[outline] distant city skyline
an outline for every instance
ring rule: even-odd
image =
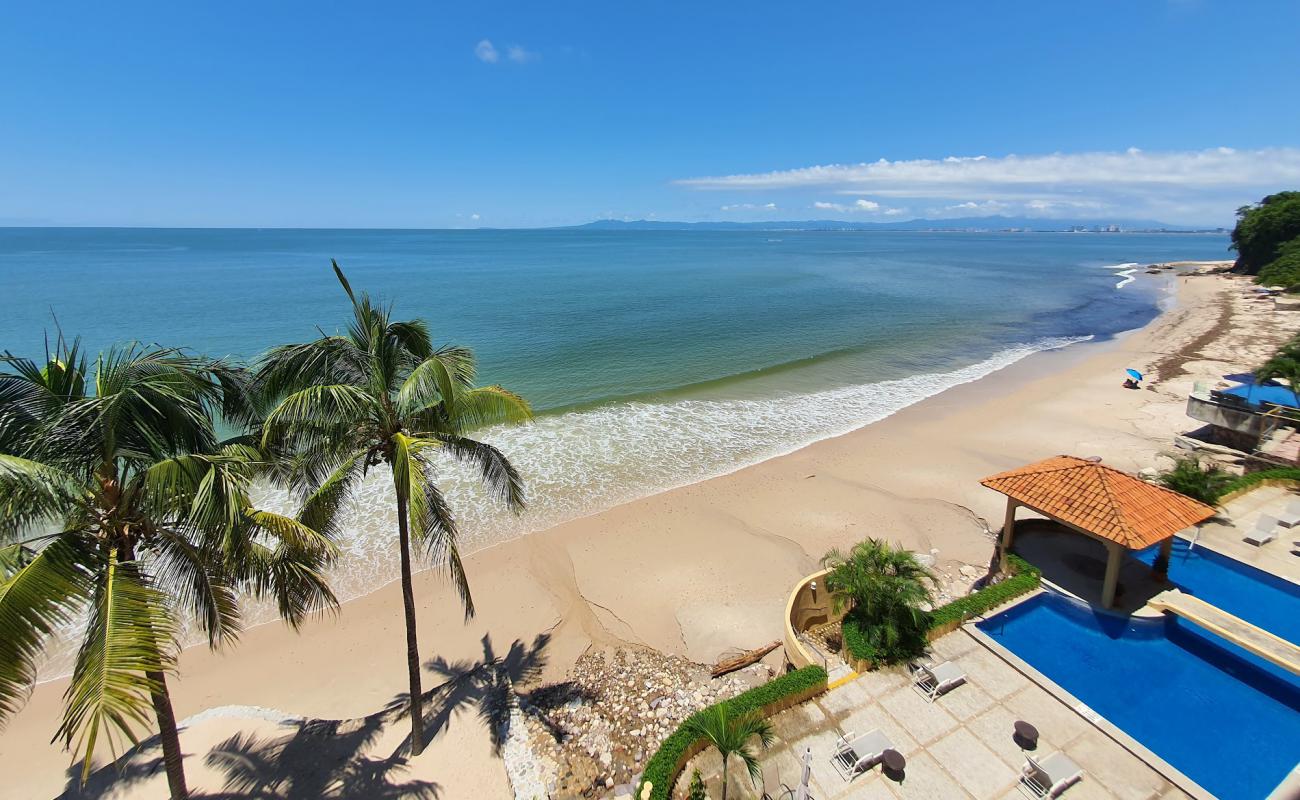
[[[1227,3],[1214,0],[1110,1],[1077,7],[1012,0],[989,8],[954,2],[892,7],[832,2],[810,9],[766,3],[729,6],[667,3],[654,6],[497,4],[445,8],[410,1],[375,10],[286,2],[263,6],[30,4],[10,9],[0,36],[0,225],[86,225],[236,227],[548,227],[605,219],[702,221],[859,220],[1008,216],[1069,219],[1156,219],[1173,225],[1230,226],[1235,207],[1300,184],[1300,94],[1288,76],[1300,73],[1300,55],[1289,40],[1300,21],[1300,6],[1292,2]]]

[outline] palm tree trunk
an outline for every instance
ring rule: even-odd
[[[728,791],[728,758],[725,754],[723,757],[722,784],[721,800],[726,800]]]
[[[401,579],[406,631],[410,699],[411,737],[410,751],[412,756],[418,755],[424,750],[423,733],[421,670],[417,637],[415,607],[413,592],[409,536],[408,503],[406,498],[399,493],[397,498],[398,510]]]
[[[151,697],[159,727],[159,733],[163,751],[163,758],[172,800],[187,800],[189,794],[184,773],[182,752],[180,746],[176,721],[163,672],[148,671],[145,676],[159,688],[151,693]]]

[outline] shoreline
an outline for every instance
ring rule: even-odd
[[[1035,353],[978,379],[951,387],[875,422],[719,476],[658,493],[475,551],[466,562],[480,615],[462,627],[452,591],[428,569],[416,575],[422,651],[449,659],[482,659],[487,640],[495,653],[505,654],[511,641],[526,643],[548,636],[537,681],[561,680],[581,652],[639,645],[709,663],[723,650],[779,638],[782,606],[791,583],[811,571],[821,553],[871,535],[885,536],[918,551],[937,550],[937,567],[953,591],[961,590],[961,566],[983,567],[993,547],[986,521],[1000,515],[1001,499],[979,488],[978,477],[1057,452],[1098,455],[1125,470],[1150,466],[1189,420],[1179,418],[1188,375],[1157,375],[1148,392],[1119,389],[1124,366],[1147,368],[1174,350],[1190,357],[1161,371],[1182,368],[1216,345],[1229,351],[1225,364],[1246,356],[1239,344],[1224,341],[1240,278],[1173,277],[1179,300],[1142,328],[1099,342]],[[221,705],[263,706],[323,718],[351,718],[374,712],[405,685],[400,606],[394,581],[344,604],[335,616],[307,622],[300,636],[276,624],[250,627],[230,657],[198,647],[185,650],[174,694],[178,718]],[[450,796],[499,796],[505,779],[481,723],[462,713],[413,764],[420,777],[436,777]],[[59,792],[66,755],[44,743],[57,725],[63,678],[38,686],[29,704],[0,735],[0,749],[27,766],[13,785],[31,797]],[[241,729],[236,722],[212,720],[184,732],[186,750],[197,754],[194,783],[203,786],[202,747]]]

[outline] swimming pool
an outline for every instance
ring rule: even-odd
[[[1201,546],[1191,548],[1186,540],[1175,537],[1168,572],[1169,580],[1181,589],[1293,643],[1300,644],[1300,586]],[[1157,546],[1135,555],[1150,565],[1159,551]]]
[[[1213,794],[1225,800],[1262,800],[1300,760],[1300,679],[1199,628],[1172,618],[1138,619],[1097,612],[1085,603],[1046,591],[978,624],[978,628]]]

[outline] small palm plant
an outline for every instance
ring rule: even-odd
[[[412,576],[411,544],[413,539],[435,563],[446,568],[459,594],[466,620],[475,612],[458,548],[458,525],[437,484],[433,458],[440,451],[472,465],[497,498],[517,512],[526,504],[522,479],[504,455],[493,446],[467,436],[468,431],[488,424],[525,421],[532,417],[527,402],[500,386],[472,387],[476,367],[470,350],[452,346],[435,348],[423,321],[393,321],[390,309],[379,307],[365,294],[356,295],[336,262],[333,271],[352,304],[353,321],[346,333],[275,348],[262,359],[252,389],[271,409],[265,421],[263,444],[293,462],[296,482],[305,495],[303,517],[322,530],[335,531],[345,504],[369,470],[383,465],[391,476],[397,513],[400,572],[405,619],[411,727],[410,753],[417,756],[423,749],[423,700]]]
[[[823,558],[823,565],[832,570],[826,579],[827,588],[832,592],[836,613],[844,612],[848,608],[846,620],[859,628],[875,660],[887,663],[901,661],[918,655],[924,648],[929,616],[924,607],[933,603],[932,588],[937,582],[933,574],[909,551],[894,546],[885,540],[870,538],[855,544],[847,554],[833,549]],[[846,630],[845,644],[851,643]]]
[[[191,357],[177,350],[137,345],[105,351],[90,368],[77,343],[59,339],[45,366],[5,353],[0,361],[13,371],[0,374],[0,719],[19,711],[36,679],[38,660],[49,637],[78,624],[83,629],[57,737],[84,760],[81,779],[88,777],[97,745],[106,741],[115,752],[124,738],[135,743],[153,715],[158,727],[171,796],[178,799],[188,795],[166,674],[176,670],[181,618],[193,617],[213,648],[234,641],[242,627],[237,592],[275,597],[284,620],[296,626],[307,613],[335,603],[321,571],[335,552],[331,541],[297,520],[254,508],[249,496],[250,484],[268,465],[257,449],[242,441],[218,442],[213,416],[238,417],[241,373],[223,363]]]
[[[1211,506],[1217,505],[1219,498],[1232,480],[1233,476],[1214,464],[1204,465],[1193,455],[1177,460],[1172,468],[1159,476],[1160,485]]]
[[[722,800],[726,800],[728,789],[728,767],[730,757],[735,756],[743,762],[753,783],[757,786],[760,776],[760,767],[756,755],[750,749],[750,741],[756,737],[763,749],[769,748],[775,739],[771,725],[755,711],[734,717],[729,714],[725,703],[721,703],[704,710],[689,719],[685,725],[686,730],[695,737],[704,739],[718,751],[722,759]]]

